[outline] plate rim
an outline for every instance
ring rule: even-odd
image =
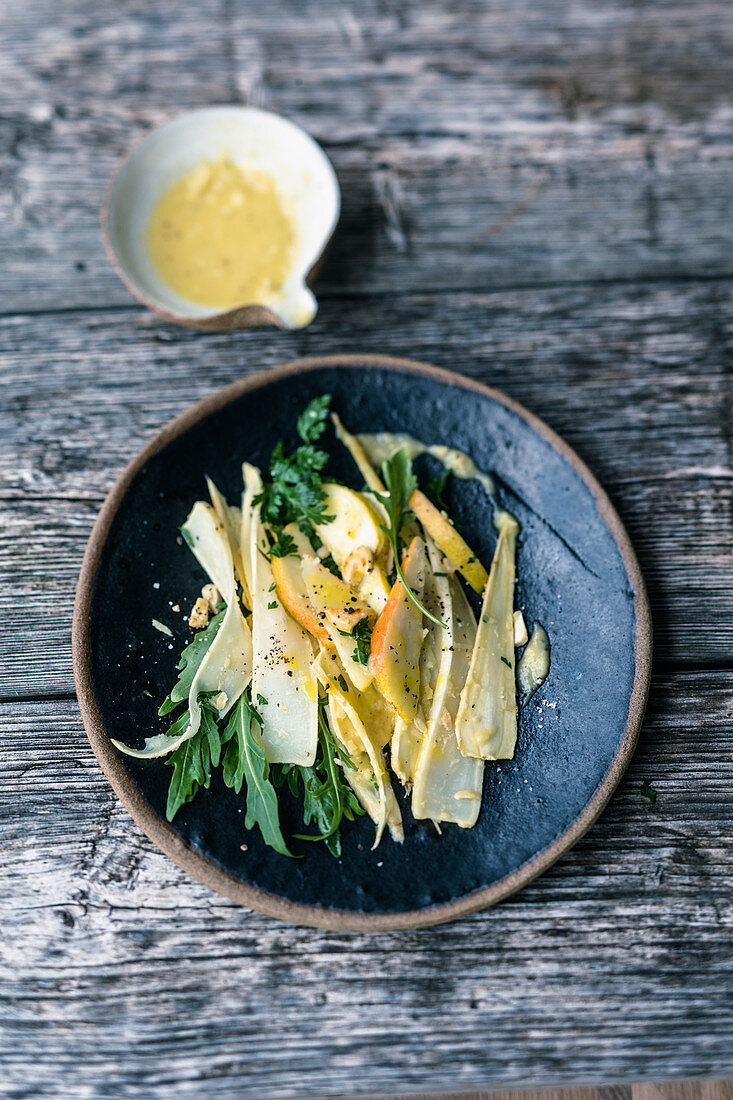
[[[75,685],[84,728],[96,758],[119,800],[148,838],[186,872],[205,885],[233,901],[268,916],[302,926],[337,931],[380,931],[422,928],[444,923],[489,907],[521,889],[571,849],[599,817],[628,766],[638,740],[649,692],[652,650],[652,621],[644,579],[628,534],[606,492],[577,453],[541,419],[501,391],[465,375],[416,360],[377,353],[337,354],[297,358],[251,373],[202,398],[160,428],[126,466],[104,500],[87,543],[75,595],[72,626],[72,657]],[[127,771],[111,743],[92,687],[89,618],[100,558],[113,521],[136,475],[146,463],[193,425],[247,393],[294,375],[343,365],[417,375],[486,395],[521,417],[573,466],[593,495],[600,514],[619,549],[634,598],[635,622],[635,671],[625,730],[608,770],[579,814],[552,842],[503,879],[450,902],[393,913],[362,913],[295,902],[241,881],[193,849],[151,807]]]

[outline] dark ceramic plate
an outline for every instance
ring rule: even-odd
[[[144,831],[187,871],[232,899],[263,912],[299,923],[336,928],[412,927],[440,922],[494,903],[528,882],[567,850],[597,818],[628,764],[641,724],[648,688],[651,649],[650,618],[642,578],[626,533],[602,489],[576,455],[540,421],[501,394],[455,374],[411,362],[374,356],[334,356],[295,362],[242,380],[207,398],[164,428],[129,466],[107,499],[91,536],[79,583],[74,624],[75,673],[83,718],[93,748],[114,789]],[[295,446],[295,417],[313,396],[327,392],[350,429],[403,431],[465,450],[496,478],[500,499],[523,524],[518,556],[518,603],[549,629],[553,666],[547,683],[521,711],[516,759],[486,766],[483,807],[473,830],[447,826],[440,837],[430,822],[414,822],[405,804],[405,842],[401,847],[388,838],[372,853],[373,825],[365,817],[343,828],[343,857],[337,863],[322,846],[310,845],[301,860],[289,860],[264,847],[258,831],[245,832],[240,798],[216,780],[167,825],[164,812],[170,769],[159,761],[140,762],[116,753],[109,737],[138,744],[162,728],[154,703],[166,695],[187,630],[169,603],[190,607],[204,580],[203,574],[177,533],[194,500],[205,495],[204,474],[208,472],[231,500],[239,499],[243,458],[265,467],[278,439]],[[460,528],[485,563],[491,559],[494,536],[486,499],[476,482],[450,481],[448,504]],[[358,486],[360,481],[349,458],[333,440],[333,474]],[[153,617],[173,626],[176,638],[168,640],[151,625]]]

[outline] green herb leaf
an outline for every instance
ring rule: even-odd
[[[352,637],[355,642],[355,651],[352,658],[354,662],[367,666],[371,652],[371,641],[372,631],[370,627],[368,619],[364,617],[355,624],[352,633]]]
[[[344,637],[350,638],[355,641],[356,647],[352,656],[352,661],[367,666],[371,652],[371,644],[372,628],[370,627],[368,619],[365,617],[357,621],[352,630],[350,631],[337,628],[338,634]]]
[[[443,496],[449,474],[449,470],[443,466],[441,473],[436,477],[429,480],[425,487],[425,493],[432,502],[440,509],[444,509],[446,505]]]
[[[315,525],[331,521],[332,517],[327,515],[320,475],[328,459],[327,453],[306,445],[301,446],[289,457],[285,456],[282,444],[278,444],[273,453],[270,466],[271,483],[264,483],[261,493],[255,498],[254,503],[259,505],[262,521],[277,534],[289,523],[296,522],[304,533],[312,538]],[[276,543],[281,546],[279,534]],[[290,547],[286,541],[285,548]]]
[[[289,556],[298,556],[298,551],[295,541],[289,533],[280,530],[270,550],[270,557],[283,558]],[[272,588],[277,587],[273,584]]]
[[[512,669],[512,663],[502,655],[500,659],[508,668]]]
[[[311,443],[320,437],[327,428],[331,396],[326,394],[312,400],[297,420],[297,432],[305,444]]]
[[[641,794],[650,801],[651,804],[654,805],[657,797],[657,793],[651,785],[650,781],[644,780],[641,785],[640,790]]]
[[[221,610],[209,623],[205,629],[195,634],[191,643],[183,650],[177,667],[180,672],[179,679],[157,712],[162,716],[168,714],[183,702],[187,701],[193,680],[203,659],[218,631],[226,611]]]
[[[311,841],[323,841],[335,859],[341,857],[340,825],[343,817],[353,821],[354,815],[362,815],[364,811],[344,777],[339,761],[353,769],[353,764],[346,754],[337,750],[325,714],[322,700],[319,712],[319,741],[317,757],[313,766],[293,769],[293,773],[300,776],[303,784],[304,798],[303,813],[305,826],[314,824],[319,831],[317,835],[298,835],[296,839]]]
[[[201,723],[195,735],[177,748],[164,762],[173,767],[173,775],[169,787],[166,810],[167,821],[172,822],[180,807],[194,798],[200,787],[209,788],[212,768],[218,765],[222,751],[215,711],[204,702],[201,708]],[[182,733],[188,724],[189,714],[187,709],[172,726],[167,734],[174,736]]]
[[[279,606],[276,600],[267,604],[267,606],[269,610],[275,609]]]
[[[338,674],[336,679],[339,684],[344,692],[344,693],[348,693],[348,686],[347,682],[345,678],[342,674]]]
[[[291,856],[281,832],[276,791],[269,777],[269,767],[263,750],[253,731],[253,722],[259,723],[259,717],[244,693],[234,708],[221,738],[226,747],[224,755],[222,773],[225,784],[239,793],[246,782],[246,807],[245,828],[250,829],[257,825],[266,844],[285,856]]]
[[[408,452],[403,447],[382,464],[382,476],[388,490],[387,494],[375,493],[387,511],[390,523],[389,528],[382,527],[388,537],[393,551],[396,573],[402,583],[409,598],[423,615],[437,625],[446,628],[446,624],[436,617],[422,604],[406,581],[399,561],[399,536],[404,527],[415,519],[414,515],[409,506],[409,500],[417,484]]]

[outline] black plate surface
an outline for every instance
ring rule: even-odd
[[[82,710],[94,748],[114,786],[144,829],[170,854],[200,878],[249,905],[298,921],[343,927],[430,923],[499,899],[540,871],[580,836],[601,810],[629,759],[641,720],[647,689],[650,644],[647,606],[636,562],[617,517],[584,466],[545,426],[496,393],[447,373],[396,361],[339,357],[273,370],[217,395],[169,426],[128,470],[106,504],[92,538],[80,584],[75,623],[75,657]],[[295,418],[313,396],[328,392],[346,425],[354,431],[403,431],[465,450],[497,480],[499,500],[522,522],[518,558],[518,605],[546,626],[553,646],[550,679],[521,711],[516,759],[486,766],[483,805],[477,827],[469,830],[414,821],[404,800],[405,842],[401,847],[387,838],[372,852],[373,826],[365,817],[343,829],[343,858],[336,862],[321,845],[300,845],[304,858],[290,861],[266,848],[257,831],[245,832],[242,799],[217,780],[177,814],[172,830],[163,823],[170,770],[162,761],[141,762],[116,754],[109,736],[135,745],[165,728],[155,709],[174,680],[176,660],[191,632],[170,604],[189,609],[206,578],[177,533],[194,500],[205,496],[204,474],[209,474],[232,502],[239,500],[243,459],[265,468],[275,443],[296,446]],[[450,479],[446,500],[460,529],[488,567],[495,541],[491,505],[478,484]],[[349,456],[329,434],[333,474],[358,488],[362,482]],[[153,617],[171,626],[175,636],[170,640],[151,626]]]

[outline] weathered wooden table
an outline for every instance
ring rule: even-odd
[[[725,0],[688,3],[609,0],[304,0],[161,2],[73,0],[2,1],[0,68],[0,611],[2,912],[0,1094],[15,1097],[348,1097],[555,1082],[597,1082],[731,1073],[733,1068],[731,780],[733,776],[733,458],[730,326],[733,295],[733,7]],[[648,717],[634,763],[603,817],[570,855],[510,902],[459,923],[413,934],[345,935],[292,928],[237,908],[189,879],[143,837],[113,796],[88,747],[74,699],[69,638],[74,584],[94,516],[120,468],[163,422],[212,389],[257,368],[299,355],[343,350],[391,351],[453,368],[496,384],[543,417],[576,448],[609,490],[633,538],[648,580],[656,629],[656,672]],[[104,257],[97,216],[108,176],[129,143],[181,108],[242,101],[281,111],[309,129],[333,158],[343,189],[343,220],[319,287],[322,310],[310,330],[292,335],[274,330],[206,337],[160,323],[131,300]],[[654,806],[639,791],[644,779],[658,791]]]

